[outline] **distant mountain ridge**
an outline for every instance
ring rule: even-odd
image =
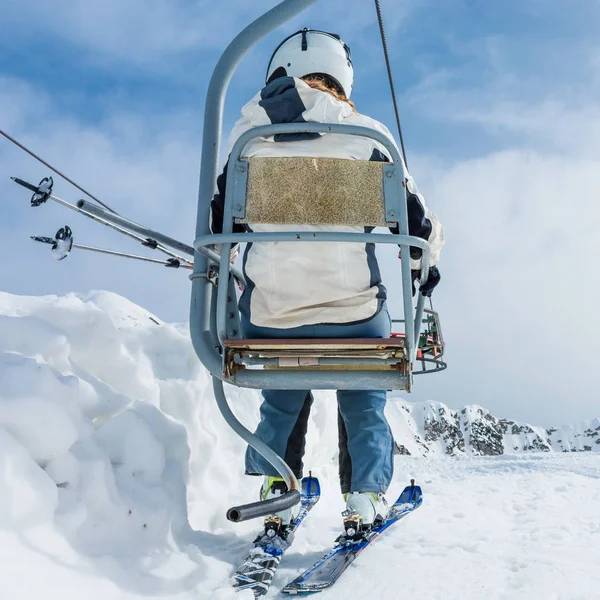
[[[428,402],[412,403],[397,399],[390,399],[387,413],[396,441],[396,452],[400,454],[422,456],[447,455],[451,456],[465,454],[484,456],[492,456],[530,452],[600,452],[600,418],[555,428],[546,428],[496,417],[480,405],[470,405],[456,411],[439,402]]]

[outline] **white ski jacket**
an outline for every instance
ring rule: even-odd
[[[352,324],[372,318],[379,312],[386,298],[375,254],[374,244],[273,242],[269,243],[248,243],[243,256],[243,268],[248,284],[240,299],[239,308],[253,325],[275,328],[289,328],[314,324]],[[272,123],[305,122],[340,123],[370,127],[393,139],[388,129],[376,120],[356,113],[346,102],[336,100],[331,94],[314,89],[300,79],[283,77],[273,81],[246,104],[230,135],[228,151],[243,132],[251,128]],[[245,148],[244,156],[252,157],[311,156],[349,159],[389,161],[385,148],[372,139],[336,134],[297,134],[256,138]],[[432,266],[436,264],[444,239],[443,230],[436,217],[426,206],[413,181],[409,178],[409,233],[428,240],[432,246]],[[352,232],[366,231],[362,227],[318,225],[249,225],[247,231],[306,231],[310,230]],[[226,166],[224,174],[218,180],[219,191],[212,203],[212,229],[215,234],[222,231],[223,206]],[[420,268],[420,251],[411,253],[411,268]],[[242,231],[242,226],[236,225],[233,231]]]

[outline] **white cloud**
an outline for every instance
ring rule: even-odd
[[[447,374],[437,375],[416,391],[415,400],[434,391],[436,399],[443,388],[445,401],[456,407],[469,402],[479,402],[502,416],[532,420],[535,413],[543,424],[563,423],[597,414],[597,349],[593,341],[600,335],[600,317],[594,307],[600,302],[600,281],[596,273],[600,255],[600,239],[597,234],[600,210],[595,190],[600,189],[600,170],[596,161],[516,149],[431,169],[419,184],[445,226],[447,241],[441,260],[442,282],[434,297],[448,344],[447,358],[451,369]]]
[[[471,159],[454,158],[447,152],[410,157],[421,189],[446,227],[447,244],[441,259],[442,282],[434,297],[448,344],[449,372],[418,380],[414,400],[444,394],[444,401],[455,407],[474,401],[487,406],[497,414],[532,421],[535,413],[543,424],[564,423],[597,415],[597,349],[593,341],[600,335],[600,317],[594,307],[600,302],[600,279],[596,273],[600,257],[600,239],[596,233],[600,218],[600,111],[597,106],[597,78],[591,77],[593,61],[572,64],[569,82],[540,62],[538,71],[520,70],[519,57],[509,45],[515,40],[497,38],[455,45],[453,51],[465,61],[434,70],[425,70],[422,81],[407,92],[402,100],[434,124],[440,124],[456,135],[454,149]],[[479,138],[500,150],[479,152],[460,142],[466,130],[470,140]],[[470,62],[477,51],[481,73],[476,78]]]

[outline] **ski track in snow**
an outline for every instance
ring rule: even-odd
[[[254,499],[261,480],[242,476],[244,445],[225,425],[215,406],[210,379],[195,357],[185,326],[164,324],[143,309],[112,293],[96,292],[81,296],[31,298],[0,294],[0,599],[125,600],[136,598],[251,600],[252,592],[233,594],[228,578],[246,554],[258,523],[231,524],[224,518],[227,506]],[[396,475],[388,497],[393,500],[412,476],[424,489],[424,504],[363,553],[324,598],[392,600],[396,598],[600,600],[600,453],[546,453],[492,457],[396,457]],[[279,596],[278,589],[324,554],[339,531],[343,502],[337,488],[335,403],[331,393],[318,393],[312,417],[305,463],[321,479],[323,496],[297,533],[293,548],[285,555],[267,598]],[[235,413],[251,428],[258,421],[259,392],[226,387]],[[405,411],[390,401],[390,415],[399,443]]]

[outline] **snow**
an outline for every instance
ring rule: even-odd
[[[216,409],[210,379],[195,357],[185,325],[168,324],[116,294],[96,292],[85,295],[22,297],[0,292],[0,597],[13,600],[54,599],[124,600],[139,598],[249,600],[253,593],[233,594],[228,579],[247,551],[258,523],[230,524],[225,517],[226,507],[256,498],[260,480],[243,476],[244,444],[229,429]],[[458,413],[438,402],[413,404],[393,399],[387,410],[396,439],[412,454],[396,456],[396,474],[389,496],[397,495],[412,476],[424,489],[424,505],[384,536],[351,567],[333,590],[322,592],[322,598],[377,598],[418,597],[436,599],[595,599],[600,583],[600,452],[572,452],[597,447],[599,419],[550,430],[512,423],[499,438],[510,455],[482,456],[470,440],[482,426],[496,428],[499,421],[481,407],[471,406]],[[311,419],[305,464],[321,479],[323,497],[299,531],[292,549],[285,556],[268,597],[277,597],[277,589],[322,555],[338,532],[343,503],[336,482],[336,411],[332,393],[318,393]],[[251,429],[258,419],[259,392],[226,387],[235,413]],[[536,438],[547,452],[522,453]]]

